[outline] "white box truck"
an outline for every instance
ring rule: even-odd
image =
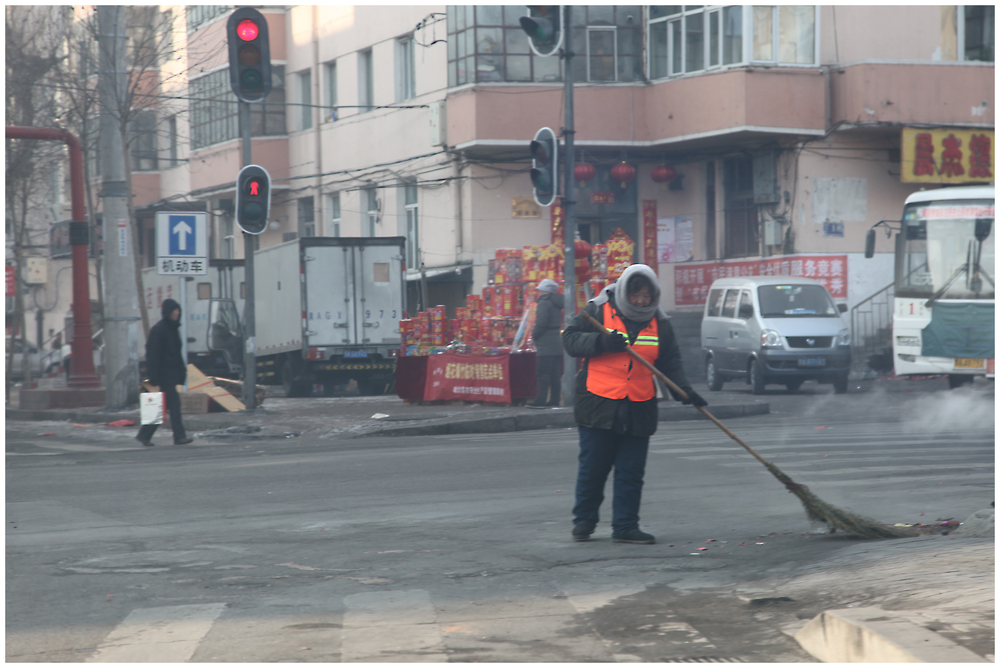
[[[143,304],[151,326],[162,318],[161,310],[163,301],[169,297],[181,304],[183,324],[186,328],[187,344],[187,359],[206,375],[236,379],[242,377],[243,351],[241,324],[245,302],[245,272],[243,259],[210,259],[208,273],[202,276],[183,277],[175,275],[158,275],[156,267],[143,269]],[[186,294],[182,301],[182,280],[187,280],[183,290]]]
[[[395,365],[401,342],[398,321],[405,316],[405,237],[305,237],[254,252],[255,348],[258,383],[284,385],[288,397],[305,396],[317,391],[331,395],[335,387],[347,385],[353,378],[362,394],[382,394],[390,389],[394,381]]]

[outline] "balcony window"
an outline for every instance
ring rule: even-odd
[[[698,72],[726,66],[746,64],[748,60],[793,65],[813,65],[817,62],[815,36],[816,6],[650,6],[648,12],[649,66],[650,78],[654,79]],[[749,54],[744,54],[744,34],[749,37]]]
[[[528,14],[525,6],[517,5],[492,6],[486,5],[463,5],[447,7],[447,25],[448,83],[450,87],[479,82],[540,82],[561,80],[560,59],[556,56],[540,57],[533,54],[527,37],[520,26],[519,18]]]
[[[963,20],[960,24],[963,46],[962,50],[963,60],[972,61],[995,62],[995,8],[989,4],[980,6],[963,6]]]
[[[228,67],[191,80],[191,148],[196,149],[239,138],[238,106],[231,89]],[[286,135],[284,66],[272,65],[272,89],[265,102],[250,104],[251,136]]]

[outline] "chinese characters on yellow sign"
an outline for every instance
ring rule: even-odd
[[[994,181],[995,168],[994,132],[990,130],[933,129],[904,128],[902,132],[901,167],[901,182],[910,182],[956,184]]]

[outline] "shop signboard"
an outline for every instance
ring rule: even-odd
[[[902,132],[901,161],[901,181],[911,183],[955,184],[986,183],[994,181],[995,165],[994,130],[949,128],[942,129],[904,128]]]

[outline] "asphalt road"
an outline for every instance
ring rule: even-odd
[[[607,523],[585,544],[569,540],[576,448],[574,430],[436,437],[199,442],[196,446],[142,448],[129,439],[51,442],[26,423],[7,423],[7,549],[6,660],[16,662],[115,661],[395,661],[681,661],[812,662],[782,628],[827,609],[871,601],[885,582],[850,582],[784,597],[779,584],[840,555],[865,560],[870,545],[920,552],[958,539],[946,536],[876,542],[817,532],[807,521],[800,504],[755,460],[708,422],[665,423],[651,442],[641,525],[659,539],[653,546],[612,544]],[[951,518],[962,519],[994,499],[993,389],[858,392],[834,396],[828,386],[805,385],[801,393],[769,392],[772,414],[735,421],[729,426],[759,453],[827,502],[888,522],[925,523]]]

